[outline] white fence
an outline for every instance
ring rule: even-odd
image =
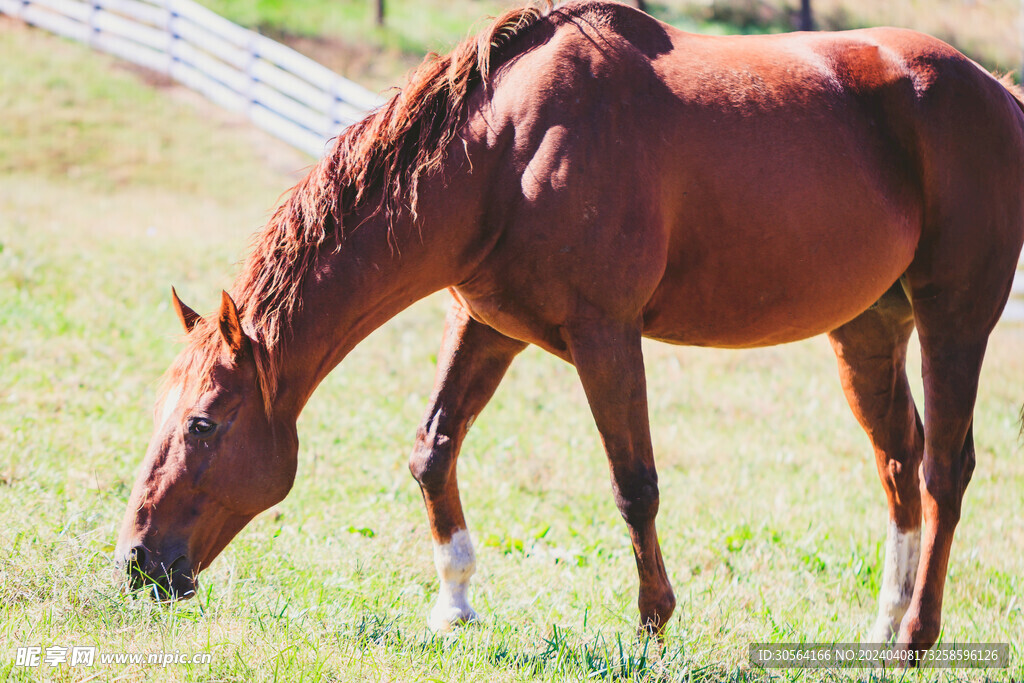
[[[237,25],[189,0],[0,0],[0,10],[24,21],[165,74],[198,91],[225,108],[245,112],[256,125],[288,143],[318,158],[324,153],[325,141],[383,101],[377,95],[281,44]],[[1024,322],[1024,271],[1018,270],[1011,298],[1002,319]]]
[[[383,101],[376,95],[289,48],[259,34],[236,25],[213,12],[189,0],[0,0],[0,10],[21,20],[172,77],[225,108],[246,113],[254,123],[276,137],[316,157],[323,156],[325,141]]]

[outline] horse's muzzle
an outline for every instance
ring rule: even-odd
[[[123,556],[118,558],[118,564],[128,572],[130,590],[151,590],[153,599],[160,601],[191,598],[195,595],[196,582],[195,573],[187,557],[183,554],[168,562],[157,555],[148,551],[141,545],[136,545]]]

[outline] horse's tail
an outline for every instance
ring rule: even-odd
[[[1024,117],[1024,88],[1014,83],[1009,74],[997,78],[998,82],[1003,86],[1012,98]],[[1024,441],[1024,405],[1021,406],[1020,417],[1019,440]]]
[[[998,81],[1014,98],[1022,109],[1024,112],[1024,89],[1013,81],[1011,74],[1007,73],[996,77]]]

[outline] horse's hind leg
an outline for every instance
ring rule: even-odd
[[[1024,236],[1024,214],[1019,191],[1024,182],[1024,149],[1020,112],[986,76],[973,84],[952,72],[939,70],[917,123],[924,221],[913,259],[905,274],[921,347],[924,394],[924,453],[920,470],[922,516],[921,553],[913,596],[898,632],[897,643],[917,653],[932,647],[940,634],[943,594],[954,531],[960,519],[963,497],[975,466],[972,424],[980,370],[989,336],[1008,299]],[[965,145],[964,127],[976,132]],[[954,105],[956,117],[938,114]]]
[[[899,630],[897,642],[911,650],[922,651],[932,647],[940,634],[943,594],[954,531],[960,519],[962,500],[976,464],[972,428],[979,376],[988,338],[1008,298],[1020,245],[1019,220],[1004,222],[976,216],[949,225],[978,225],[983,227],[958,240],[952,236],[918,248],[919,263],[913,264],[907,274],[922,353],[925,412],[924,426],[925,446],[920,472],[923,522],[920,559],[913,596]]]
[[[920,557],[913,597],[900,626],[897,642],[911,650],[925,651],[936,642],[940,632],[943,594],[954,531],[960,518],[963,496],[976,464],[972,432],[973,414],[980,371],[989,333],[1005,300],[999,288],[988,288],[982,280],[975,288],[960,286],[954,289],[937,291],[927,286],[916,286],[912,293],[921,348],[925,401],[925,450],[920,471],[923,526]],[[974,302],[954,302],[955,296],[946,292],[968,292],[973,290],[978,296]]]
[[[841,381],[852,411],[868,435],[874,449],[878,473],[887,497],[889,518],[886,540],[884,569],[879,595],[878,616],[867,638],[868,642],[888,642],[898,628],[912,597],[919,558],[921,511],[918,471],[924,449],[924,433],[910,390],[905,369],[907,345],[914,326],[913,311],[901,285],[897,283],[870,309],[855,319],[830,333],[829,337],[837,356]]]
[[[445,631],[476,616],[468,602],[468,585],[475,568],[475,555],[464,517],[456,477],[456,462],[462,442],[472,421],[489,401],[514,357],[526,347],[525,343],[511,339],[472,319],[461,305],[455,302],[449,311],[439,356],[435,387],[424,419],[417,432],[416,443],[410,459],[410,469],[421,488],[433,539],[435,564],[439,575],[440,590],[437,602],[430,615],[429,624],[434,630]]]

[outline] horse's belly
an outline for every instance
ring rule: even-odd
[[[644,335],[677,344],[731,348],[746,348],[791,342],[828,332],[856,317],[877,301],[904,273],[912,261],[919,232],[911,226],[889,225],[888,229],[858,230],[829,235],[810,234],[806,239],[760,251],[754,245],[740,246],[693,261],[685,258],[673,259],[644,313]]]
[[[878,299],[885,288],[877,296],[865,298],[851,306],[835,306],[834,302],[806,301],[794,301],[789,305],[764,305],[756,300],[757,294],[753,292],[754,300],[741,302],[723,314],[722,309],[710,310],[688,303],[671,308],[650,310],[645,317],[644,336],[675,344],[721,348],[750,348],[794,342],[831,331],[855,317]]]

